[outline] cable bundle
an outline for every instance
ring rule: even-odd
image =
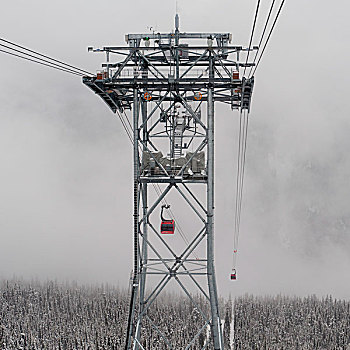
[[[270,8],[267,17],[265,21],[264,28],[259,41],[258,48],[255,54],[253,61],[253,66],[257,60],[257,62],[253,71],[253,67],[250,68],[249,77],[254,75],[260,63],[267,46],[277,22],[284,4],[286,0],[282,0],[279,7],[270,29],[269,33],[266,40],[264,42],[265,35],[271,19],[271,16],[275,6],[276,0],[272,0]],[[246,60],[247,65],[251,48],[255,29],[258,17],[259,9],[261,0],[258,0],[256,9],[252,28]],[[260,48],[264,41],[263,48],[258,59],[258,55],[260,51]],[[245,75],[246,71],[246,67],[245,65],[243,76]]]
[[[133,128],[124,110],[122,115],[118,109],[117,113],[120,119],[124,129],[131,143],[133,144]],[[189,240],[178,221],[175,216],[171,208],[167,209],[171,218],[176,222],[177,228],[179,232],[181,237],[187,246],[188,245],[190,244]],[[154,189],[159,197],[161,196],[162,192],[161,188],[160,188],[159,184],[152,183]],[[165,198],[163,198],[161,202],[164,205],[169,206],[169,205]],[[198,259],[197,253],[193,252],[194,256]],[[141,152],[141,148],[139,145],[140,150]]]
[[[242,204],[244,177],[246,157],[247,141],[248,131],[248,127],[249,115],[248,110],[242,110],[240,114],[239,127],[239,141],[237,161],[237,173],[236,190],[235,213],[234,237],[233,256],[233,270],[236,266],[237,253],[238,249],[238,241],[240,230],[240,225]]]
[[[52,68],[58,70],[72,74],[80,76],[84,76],[88,75],[92,76],[93,74],[89,72],[74,66],[61,61],[40,53],[36,51],[26,48],[13,42],[0,38],[0,41],[5,43],[9,45],[1,44],[0,43],[0,47],[2,47],[5,49],[0,49],[0,53],[1,52],[23,59]]]
[[[244,177],[245,166],[248,129],[249,111],[246,109],[242,109],[240,114],[239,127],[239,141],[237,163],[236,201],[235,202],[235,217],[233,251],[233,265],[231,278],[236,280],[236,266],[238,247],[238,240],[240,231],[240,227],[242,204]],[[263,48],[258,59],[259,50],[264,40],[266,32],[270,22],[272,13],[276,2],[276,0],[272,0],[270,8],[267,16],[262,34],[258,46],[259,48],[256,52],[253,61],[253,65],[257,62],[253,71],[253,67],[250,69],[249,76],[250,79],[256,72],[276,24],[284,4],[286,0],[282,0],[272,24],[266,40],[265,40]],[[248,61],[253,39],[259,11],[261,0],[258,0],[257,3],[249,44],[243,76],[245,75]]]

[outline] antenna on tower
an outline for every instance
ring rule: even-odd
[[[179,30],[179,17],[178,4],[178,0],[175,0],[175,32],[177,32],[178,34]]]
[[[176,13],[175,18],[175,32],[179,32],[179,17],[178,13]]]

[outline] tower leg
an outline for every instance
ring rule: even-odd
[[[207,254],[208,286],[210,299],[211,313],[212,317],[211,328],[215,350],[223,350],[223,346],[221,324],[219,314],[218,300],[216,282],[214,262],[214,106],[213,91],[212,87],[208,87],[207,116],[208,120],[207,123],[208,127],[207,131],[208,135],[208,148],[207,169],[208,173],[207,188]],[[213,78],[214,74],[212,57],[211,57],[209,69],[209,79]]]
[[[139,109],[139,105],[138,90],[135,88],[133,92],[133,118],[134,140],[134,211],[134,257],[133,282],[131,295],[130,306],[127,330],[126,340],[126,344],[125,349],[130,350],[132,345],[132,339],[135,333],[134,317],[135,307],[138,292],[139,282],[139,164],[138,141],[138,127]]]
[[[139,287],[139,305],[140,315],[138,323],[142,324],[142,313],[144,309],[145,297],[146,276],[147,272],[147,268],[146,266],[148,258],[148,244],[147,246],[148,234],[147,214],[148,206],[148,187],[147,183],[143,183],[141,188],[142,198],[143,223],[142,226],[142,240],[141,261],[141,265],[140,267],[141,271]],[[144,123],[147,118],[147,105],[146,101],[142,101],[141,106],[142,122]],[[137,327],[135,337],[140,342],[140,335],[141,327]],[[143,130],[143,140],[147,140],[147,131],[146,126]],[[135,350],[139,350],[140,348],[137,342],[136,343]],[[144,151],[146,150],[144,145]]]

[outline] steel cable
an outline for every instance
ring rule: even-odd
[[[270,17],[276,0],[273,0],[271,4],[270,8],[265,24],[260,40],[258,45],[258,49],[255,54],[253,62],[253,65],[256,61],[256,59],[259,52],[259,49],[261,45],[264,38],[267,27],[270,20]],[[249,77],[252,76],[250,75],[253,69],[253,67],[251,67]]]
[[[264,53],[270,38],[274,28],[277,22],[279,16],[281,12],[283,6],[285,2],[285,0],[282,0],[281,4],[280,5],[279,9],[276,15],[275,19],[271,28],[267,39],[265,43],[262,51],[260,55],[257,63],[252,74],[253,75],[254,75],[260,62],[262,57]]]
[[[258,13],[260,5],[260,0],[258,0],[256,9],[254,19],[252,30],[251,34],[250,39],[246,61],[244,70],[243,75],[244,77],[246,70],[246,65],[247,65],[250,53],[251,46],[254,34],[256,23],[258,15]]]
[[[128,129],[126,124],[121,114],[117,109],[116,111],[119,117],[125,131],[126,132],[129,139],[132,144],[134,144],[131,131]]]
[[[36,63],[56,69],[62,71],[79,76],[81,76],[82,75],[65,69],[59,68],[55,66],[38,61],[22,56],[17,54],[13,53],[0,49],[0,53],[1,52],[20,58]]]
[[[118,114],[121,121],[124,129],[126,132],[131,143],[133,144],[133,137],[132,139],[133,128],[124,110],[123,112],[124,114],[126,119],[129,126],[126,123],[124,119],[117,109],[117,114]],[[168,211],[172,219],[177,222],[177,227],[179,231],[180,235],[184,242],[188,245],[189,241],[181,226],[175,216],[172,210],[168,208]],[[159,197],[162,193],[162,191],[159,185],[160,184],[156,184],[152,183],[153,187]],[[163,198],[161,202],[163,203],[161,204],[169,205],[165,198]],[[197,253],[193,252],[194,256],[198,259]]]
[[[242,126],[242,112],[241,110],[239,121],[239,128],[238,147],[237,166],[236,186],[236,191],[235,210],[235,218],[234,235],[236,235],[237,229],[238,206],[238,201],[239,195],[238,197],[239,192],[240,176],[241,158],[241,154]]]
[[[57,67],[76,74],[77,75],[83,76],[85,75],[75,70],[68,68],[65,66],[60,65],[41,58],[36,57],[36,56],[23,52],[23,51],[12,48],[11,47],[6,45],[0,44],[1,47],[4,47],[8,49],[22,54],[33,58],[39,61],[34,61],[37,63],[42,62],[40,61],[45,62],[49,64],[53,67]],[[24,58],[26,57],[22,56],[20,57]],[[5,52],[9,53],[8,51]]]
[[[124,109],[123,111],[125,118],[126,119],[130,129],[130,131],[131,129],[133,134],[133,128],[125,111]]]
[[[176,225],[183,240],[188,246],[189,242],[187,238],[173,212],[171,208],[167,209],[171,218],[175,221],[176,221]],[[162,195],[162,191],[159,185],[160,184],[154,184],[153,182],[153,186],[156,191],[158,196]],[[165,198],[163,198],[161,202],[166,205],[168,206],[169,205]]]
[[[187,245],[189,242],[182,229],[178,222],[177,222],[177,226],[180,234]],[[155,183],[152,184],[159,197],[162,193],[162,191],[159,185],[160,184],[153,184]],[[129,125],[129,129],[133,132],[133,129],[128,117],[127,116],[125,111],[123,111],[126,120]],[[173,219],[176,221],[177,221],[175,215],[174,214],[170,208],[168,209],[167,209],[172,219]],[[167,206],[169,205],[165,198],[160,201]],[[122,124],[124,125],[124,129],[128,129],[127,128],[126,124]],[[131,137],[129,137],[132,143],[133,144]],[[131,131],[127,130],[125,130],[129,132]],[[140,150],[141,152],[141,148],[140,146]]]
[[[248,111],[244,111],[240,113],[239,132],[239,141],[237,163],[236,193],[235,212],[234,240],[233,245],[233,269],[235,269],[238,246],[238,241],[240,230],[241,215],[243,196],[244,178],[246,158],[247,141],[248,131],[248,125],[249,115]]]
[[[247,110],[245,115],[244,136],[244,141],[242,159],[242,164],[241,169],[242,173],[241,177],[240,194],[240,202],[238,219],[239,217],[238,224],[238,230],[240,227],[241,212],[242,206],[243,191],[244,183],[245,166],[246,160],[247,138],[248,134],[248,128],[249,114]]]
[[[30,52],[42,57],[46,58],[55,62],[62,64],[66,66],[74,69],[83,73],[85,73],[89,75],[93,75],[93,74],[89,72],[74,66],[48,56],[22,46],[10,41],[0,38],[0,42],[1,41],[5,42],[14,46]]]

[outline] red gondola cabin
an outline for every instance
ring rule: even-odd
[[[160,231],[161,229],[161,234],[174,234],[175,228],[175,221],[172,219],[165,219],[163,215],[163,210],[165,209],[169,209],[170,207],[170,205],[166,204],[168,205],[162,205],[161,210],[161,224]]]
[[[175,221],[173,220],[166,220],[161,222],[161,234],[174,234],[175,228]]]

